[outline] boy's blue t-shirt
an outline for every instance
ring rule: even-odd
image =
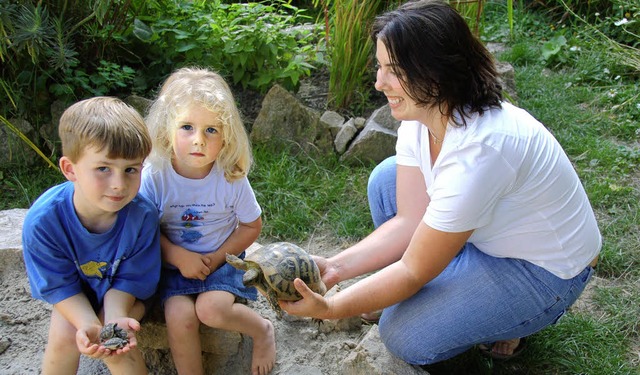
[[[138,195],[120,211],[113,227],[105,233],[90,233],[81,223],[74,209],[73,201],[74,185],[70,182],[65,182],[50,189],[37,199],[26,215],[22,231],[23,254],[33,297],[54,304],[90,289],[95,295],[88,295],[94,307],[102,305],[105,294],[111,288],[128,293],[143,300],[153,296],[160,278],[161,258],[159,236],[158,213],[154,205],[144,197]]]

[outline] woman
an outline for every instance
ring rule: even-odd
[[[448,359],[480,343],[491,357],[506,358],[518,353],[526,337],[555,322],[578,297],[591,277],[602,242],[594,214],[578,177],[564,151],[552,135],[527,112],[503,101],[493,57],[471,33],[463,18],[444,1],[426,0],[408,3],[375,19],[372,31],[378,65],[375,88],[386,95],[393,117],[401,121],[395,155],[375,168],[369,180],[369,200],[376,230],[354,246],[329,259],[317,259],[326,287],[375,270],[379,271],[329,298],[313,293],[298,279],[295,285],[304,298],[295,303],[281,301],[281,306],[290,314],[333,320],[384,308],[378,325],[383,342],[392,353],[412,364],[425,365]]]

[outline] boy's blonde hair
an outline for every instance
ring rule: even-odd
[[[221,125],[223,144],[215,162],[223,170],[226,180],[231,182],[247,175],[252,163],[252,158],[249,140],[230,88],[221,76],[209,70],[200,68],[181,68],[169,76],[162,86],[157,98],[150,108],[146,121],[153,140],[153,148],[149,161],[155,166],[162,169],[168,166],[173,156],[173,140],[176,129],[176,119],[186,111],[193,104],[200,105],[215,114]]]
[[[77,162],[87,148],[93,147],[100,151],[107,148],[109,158],[120,158],[129,160],[147,157],[151,151],[152,143],[150,135],[142,117],[136,110],[119,99],[114,97],[95,97],[75,103],[66,110],[61,117],[58,131],[62,146],[62,153],[73,162]]]

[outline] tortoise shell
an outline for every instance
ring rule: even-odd
[[[322,281],[318,266],[312,258],[305,250],[294,244],[286,242],[279,242],[264,246],[247,255],[244,260],[229,254],[226,257],[228,263],[237,268],[246,271],[243,277],[243,285],[248,286],[254,286],[264,294],[271,306],[276,312],[278,317],[282,317],[282,312],[276,300],[296,301],[302,298],[295,288],[293,282],[297,278],[303,280],[313,291],[322,295],[326,292],[326,287]]]

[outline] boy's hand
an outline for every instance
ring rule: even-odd
[[[77,330],[76,335],[76,344],[80,353],[95,359],[100,359],[106,357],[108,354],[105,349],[99,345],[99,334],[102,327],[99,325],[90,325],[92,326],[83,327]]]
[[[128,343],[124,347],[113,350],[108,349],[101,345],[99,352],[102,352],[103,357],[111,355],[119,355],[125,353],[129,351],[137,346],[137,339],[135,335],[135,332],[139,331],[141,327],[139,322],[135,319],[126,317],[122,317],[108,322],[109,323],[116,323],[118,327],[126,331],[127,335]]]
[[[205,280],[207,276],[211,273],[209,266],[210,261],[208,257],[204,255],[197,253],[188,251],[181,255],[180,263],[177,266],[183,277],[193,279]]]

